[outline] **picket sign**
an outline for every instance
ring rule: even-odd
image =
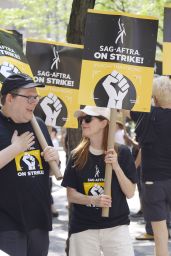
[[[110,118],[109,127],[108,138],[107,149],[113,149],[114,147],[114,143],[115,143],[114,139],[114,135],[116,128],[116,122],[117,110],[115,109],[111,109]],[[112,165],[110,164],[106,164],[105,171],[105,175],[104,190],[104,194],[107,195],[111,196],[111,190],[112,172]],[[109,217],[109,207],[103,207],[102,210],[102,217]]]
[[[31,124],[33,128],[39,142],[43,150],[48,146],[48,145],[44,136],[34,115],[33,116],[33,117],[31,121]],[[56,177],[57,180],[61,180],[63,177],[59,169],[58,165],[56,161],[50,161],[49,163],[50,169],[55,177]]]

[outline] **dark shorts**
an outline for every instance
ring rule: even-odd
[[[142,188],[143,204],[143,209],[144,217],[146,221],[159,221],[166,220],[168,217],[168,207],[171,206],[171,179],[168,180],[158,181],[151,182],[153,181],[147,181],[143,184]]]

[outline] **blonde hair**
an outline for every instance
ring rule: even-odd
[[[165,105],[166,104],[170,104],[171,102],[171,80],[166,76],[159,76],[161,77],[154,78],[153,83],[153,87],[152,96],[156,98],[157,101],[159,106]]]

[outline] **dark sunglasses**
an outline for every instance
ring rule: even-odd
[[[100,120],[102,120],[106,119],[102,116],[96,116],[84,115],[86,116],[82,116],[78,117],[78,123],[81,125],[84,119],[85,124],[86,123],[90,123],[93,119],[94,118],[96,118]]]

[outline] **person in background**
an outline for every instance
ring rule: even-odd
[[[104,256],[133,256],[134,253],[128,228],[129,220],[129,209],[127,203],[126,198],[130,198],[134,195],[136,179],[136,171],[133,159],[130,151],[125,145],[115,145],[115,148],[107,149],[107,142],[110,114],[109,109],[105,108],[93,107],[87,106],[83,109],[76,111],[75,117],[77,117],[82,129],[82,134],[83,138],[80,144],[73,150],[64,174],[62,185],[67,188],[68,203],[72,203],[72,211],[69,229],[70,233],[69,252],[69,256],[98,256],[102,250]],[[111,164],[113,168],[112,187],[112,196],[104,195],[104,185],[105,163]],[[110,207],[109,214],[109,218],[102,217],[102,207]]]
[[[131,137],[126,135],[125,137],[127,142],[128,141],[129,141],[128,144],[129,145],[133,144],[131,145],[133,146],[129,146],[132,148],[132,154],[134,158],[135,162],[135,164],[137,172],[138,180],[137,184],[138,192],[139,196],[140,208],[137,213],[131,213],[131,218],[143,218],[143,212],[142,195],[142,178],[141,161],[141,149],[140,149],[138,144],[135,140],[129,139],[127,138]]]
[[[171,138],[170,134],[171,128],[171,82],[169,77],[160,76],[154,79],[153,86],[153,92],[152,92],[154,104],[151,108],[150,113],[132,112],[130,113],[132,120],[137,123],[136,130],[137,139],[141,147],[142,165],[143,195],[143,212],[146,221],[151,222],[154,235],[155,249],[156,256],[169,256],[168,241],[168,233],[166,221],[167,219],[167,205],[171,206]]]
[[[141,194],[142,188],[141,183],[141,179],[140,175],[141,175],[139,163],[139,156],[138,152],[139,150],[139,146],[135,139],[134,139],[130,136],[126,130],[125,125],[124,118],[122,112],[117,112],[116,125],[116,129],[114,139],[116,144],[127,145],[131,152],[135,161],[135,165],[136,165],[138,181],[137,184],[139,194],[140,202],[140,210],[136,213],[131,213],[130,216],[134,218],[135,217],[143,217],[141,199],[142,198]]]
[[[142,176],[141,159],[141,149],[139,149],[139,151],[135,161],[136,169],[137,167],[138,179],[138,183],[137,183],[139,195],[140,201],[140,209],[137,213],[133,214],[131,214],[131,218],[138,218],[143,217],[144,219],[143,210],[142,193]],[[137,240],[154,240],[153,230],[152,229],[151,222],[146,222],[143,218],[143,222],[145,222],[145,230],[146,232],[139,235],[134,238]]]
[[[117,113],[116,128],[114,138],[115,143],[121,144],[124,145],[126,144],[124,137],[125,133],[124,128],[123,121],[119,120],[121,119],[120,114],[121,113]]]
[[[33,112],[38,102],[38,95],[35,87],[43,85],[34,83],[32,78],[25,74],[20,73],[11,75],[4,80],[1,90],[1,101],[2,107],[0,113],[0,195],[0,250],[12,256],[47,256],[49,244],[49,232],[52,228],[52,222],[50,206],[49,171],[49,166],[48,162],[53,160],[59,163],[58,155],[52,144],[48,131],[44,122],[40,119],[37,120],[49,146],[46,147],[43,152],[37,139],[31,124],[31,120],[33,116]]]
[[[51,139],[54,147],[57,149],[59,148],[58,133],[57,128],[53,127],[52,128],[51,135]]]

